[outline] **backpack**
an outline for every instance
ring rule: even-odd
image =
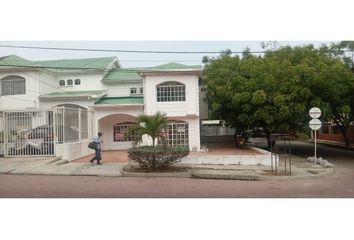
[[[97,147],[97,143],[95,141],[91,141],[88,145],[88,148],[93,149],[95,150]]]

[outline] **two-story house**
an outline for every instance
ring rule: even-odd
[[[188,146],[191,151],[198,151],[200,147],[200,112],[199,79],[202,73],[202,66],[189,66],[176,63],[170,63],[154,67],[142,68],[122,68],[117,58],[113,57],[35,61],[28,60],[15,55],[0,57],[0,111],[14,110],[18,111],[39,110],[46,110],[61,106],[72,108],[77,108],[90,111],[91,115],[87,121],[92,133],[103,132],[103,150],[126,149],[132,146],[131,136],[127,136],[125,133],[130,125],[134,124],[137,116],[141,114],[153,115],[158,111],[165,113],[170,121],[167,135],[168,144],[174,146],[181,145]],[[151,139],[144,139],[144,144],[151,144]],[[5,125],[1,120],[0,125]]]

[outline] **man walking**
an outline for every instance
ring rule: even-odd
[[[98,136],[92,140],[96,143],[95,154],[95,155],[90,161],[93,165],[94,160],[97,160],[97,164],[99,165],[103,165],[100,163],[101,159],[101,142],[102,144],[101,136],[104,135],[100,132],[98,132]]]

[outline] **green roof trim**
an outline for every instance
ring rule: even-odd
[[[54,60],[36,61],[31,61],[20,57],[16,55],[5,56],[0,58],[0,66],[4,66],[13,65],[21,67],[22,66],[38,67],[51,68],[69,68],[67,69],[74,68],[88,68],[100,69],[104,70],[115,61],[117,60],[117,57],[111,57],[93,58],[71,59]]]
[[[106,97],[102,98],[94,104],[97,105],[140,105],[144,104],[144,98],[142,97]]]
[[[106,83],[118,83],[127,81],[128,82],[141,81],[142,83],[142,79],[137,70],[131,69],[113,69],[104,77],[102,81]]]
[[[83,98],[88,97],[95,98],[99,98],[106,94],[106,91],[104,90],[93,90],[89,91],[76,91],[58,92],[53,92],[49,94],[39,96],[39,98]]]

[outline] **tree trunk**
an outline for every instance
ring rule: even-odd
[[[345,144],[348,148],[349,144],[349,141],[347,135],[347,128],[344,126],[342,126],[341,129],[342,129],[342,133],[345,143]]]
[[[153,154],[152,167],[153,171],[156,171],[156,158],[155,153]],[[153,139],[153,148],[155,148],[155,138],[151,138]]]
[[[271,143],[270,137],[271,133],[269,131],[265,131],[267,140],[267,143],[268,147],[267,145],[268,150],[270,150],[272,146],[272,141]]]

